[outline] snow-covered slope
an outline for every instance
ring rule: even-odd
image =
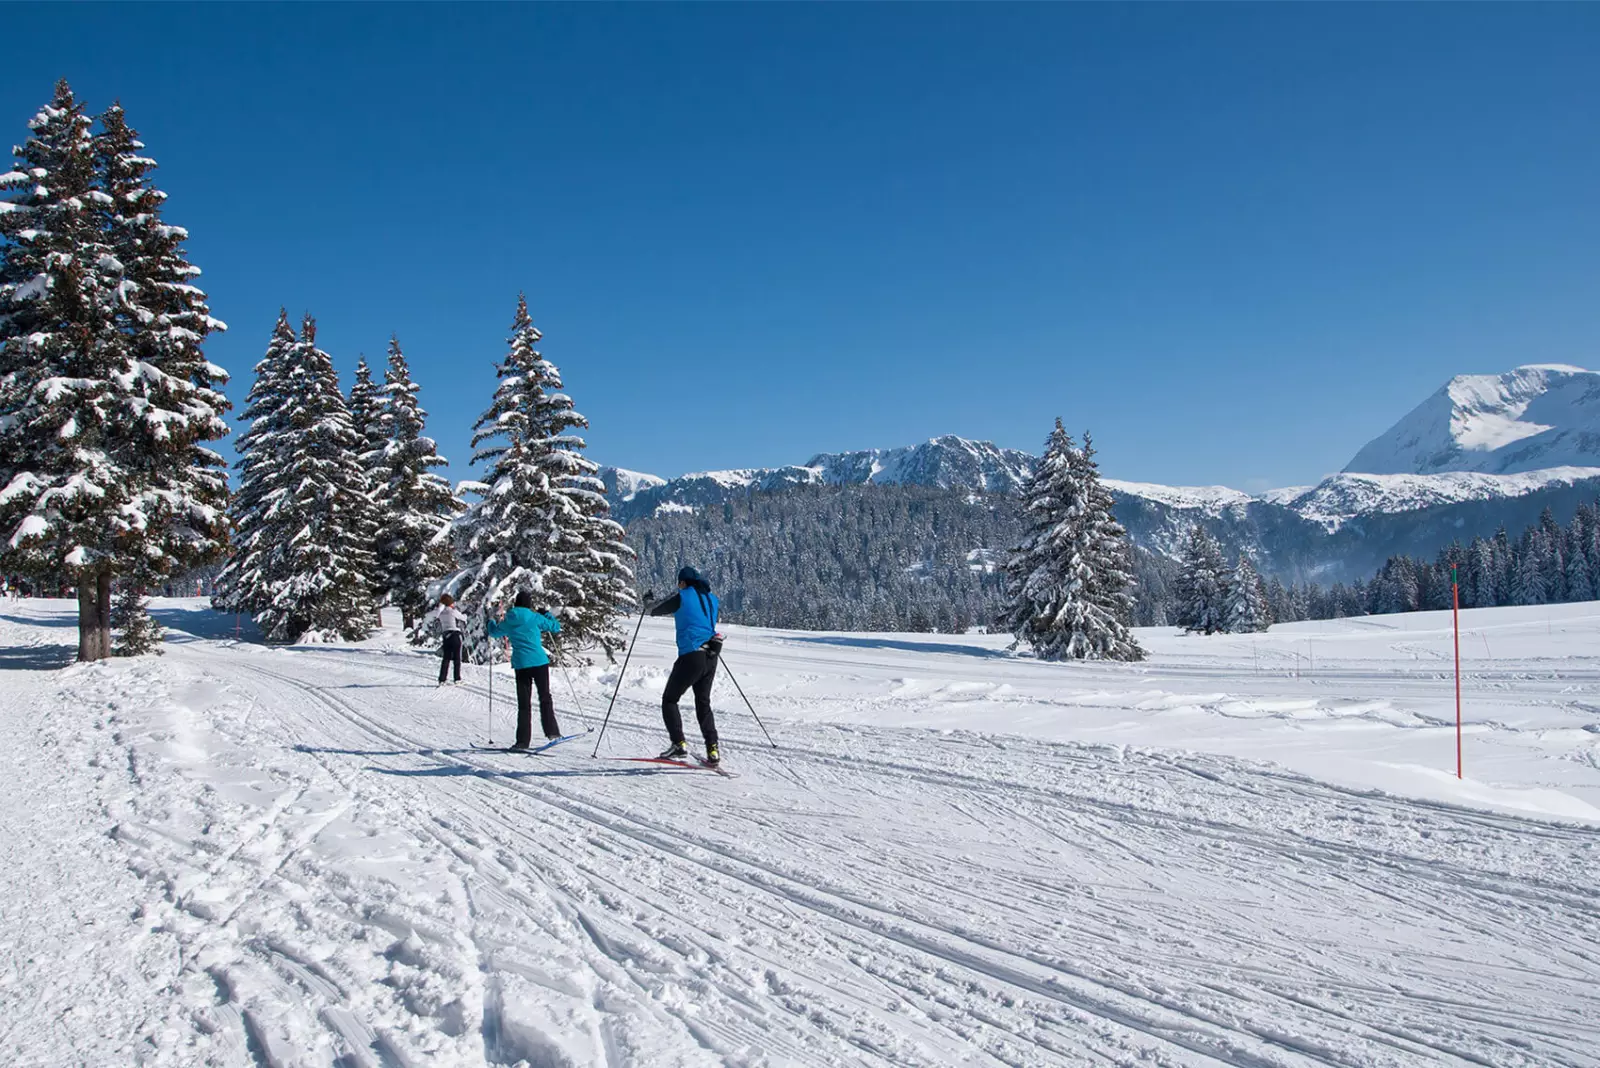
[[[1453,472],[1427,475],[1343,473],[1329,477],[1319,484],[1293,496],[1275,495],[1275,500],[1300,515],[1333,529],[1355,517],[1416,511],[1441,505],[1515,498],[1555,486],[1568,486],[1600,477],[1600,467],[1562,467],[1514,474],[1490,474],[1474,472]]]
[[[1347,472],[1381,474],[1424,474],[1459,471],[1518,473],[1558,467],[1600,467],[1600,374],[1567,365],[1528,365],[1500,375],[1464,375],[1456,377],[1359,452],[1346,468]]]
[[[647,620],[597,758],[591,736],[535,757],[480,751],[488,692],[484,669],[468,666],[468,686],[435,690],[432,661],[385,637],[363,644],[270,649],[231,641],[233,623],[190,601],[157,604],[175,634],[165,657],[70,667],[73,603],[35,600],[0,614],[0,1060],[8,1065],[427,1066],[538,1065],[687,1068],[779,1066],[1114,1065],[1280,1068],[1457,1064],[1563,1068],[1594,1064],[1600,916],[1600,733],[1588,688],[1600,675],[1595,605],[1467,612],[1466,780],[1454,778],[1448,614],[1350,620],[1210,639],[1142,631],[1153,658],[1140,665],[1053,665],[1005,656],[1006,637],[784,633],[733,628],[725,654],[779,746],[771,749],[724,681],[715,690],[726,762],[737,777],[631,760],[661,747],[659,692],[675,653],[670,620]],[[593,725],[617,677],[596,666],[558,693],[563,725]],[[495,738],[505,740],[507,674],[497,678]]]
[[[1202,512],[1215,515],[1228,509],[1247,505],[1256,499],[1243,492],[1222,486],[1188,487],[1175,487],[1156,484],[1109,479],[1103,481],[1115,496],[1141,498],[1181,510]]]
[[[632,471],[615,467],[604,467],[601,472],[608,498],[614,502],[630,502],[641,492],[657,488],[664,485],[666,480],[654,475]]]

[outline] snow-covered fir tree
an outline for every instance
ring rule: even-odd
[[[349,526],[353,537],[372,552],[373,569],[368,578],[369,590],[375,607],[383,603],[388,592],[379,553],[381,534],[385,519],[384,513],[391,504],[378,492],[386,480],[382,465],[387,433],[383,394],[373,381],[370,367],[362,354],[358,361],[348,400],[350,423],[357,442],[355,459],[362,471],[368,495],[350,518]],[[374,623],[381,623],[381,617],[374,616]]]
[[[1231,633],[1248,633],[1266,631],[1270,625],[1271,619],[1263,584],[1248,555],[1241,552],[1237,563],[1228,576],[1226,609],[1224,629]]]
[[[165,630],[148,612],[144,589],[131,581],[120,582],[113,604],[112,627],[120,635],[115,650],[116,655],[126,657],[161,653],[160,645],[164,639]]]
[[[1077,449],[1058,418],[1039,464],[1024,490],[1023,512],[1026,534],[1004,563],[1008,593],[1003,622],[1019,641],[1028,643],[1039,658],[1047,660],[1082,659],[1140,660],[1145,655],[1127,627],[1132,608],[1132,578],[1127,535],[1111,515],[1112,497],[1100,482],[1091,448]]]
[[[381,508],[377,544],[379,569],[387,599],[401,609],[403,624],[410,632],[426,617],[428,585],[454,569],[455,561],[448,535],[449,525],[466,507],[446,480],[432,470],[448,463],[437,451],[436,441],[424,434],[426,415],[418,400],[419,386],[414,382],[398,339],[391,337],[381,395],[382,440],[370,469]],[[414,638],[421,640],[420,632],[413,631]]]
[[[375,566],[373,551],[361,534],[372,492],[358,458],[361,446],[329,355],[315,346],[316,321],[307,315],[297,339],[282,312],[243,417],[253,422],[241,439],[241,487],[236,501],[237,553],[220,579],[222,605],[251,613],[268,640],[290,641],[334,635],[352,641],[367,636],[375,613],[369,582]]]
[[[285,310],[281,310],[266,352],[254,369],[255,378],[240,418],[250,424],[237,441],[239,485],[229,505],[233,531],[231,555],[214,582],[213,605],[220,610],[256,616],[271,604],[273,590],[284,575],[289,514],[283,506],[296,476],[289,463],[292,440],[288,414],[291,365],[299,343]]]
[[[226,435],[226,399],[216,388],[227,376],[200,353],[206,335],[224,327],[210,316],[182,247],[186,232],[161,221],[165,196],[150,182],[154,164],[117,106],[105,113],[99,135],[64,81],[31,125],[32,137],[16,150],[16,167],[0,178],[0,556],[6,569],[72,579],[80,588],[80,659],[97,659],[111,653],[111,579],[118,574],[137,587],[215,559],[224,545],[226,488],[222,459],[205,445]]]
[[[557,655],[596,642],[609,652],[619,641],[616,613],[631,597],[631,555],[619,527],[605,518],[605,503],[596,466],[581,454],[585,442],[571,432],[588,425],[561,389],[560,372],[534,348],[542,336],[531,321],[524,296],[519,298],[507,355],[496,371],[500,382],[490,406],[475,425],[473,462],[491,465],[485,480],[465,487],[480,497],[453,526],[453,541],[462,567],[435,587],[451,592],[470,623],[466,642],[474,659],[486,657],[482,618],[485,607],[506,601],[523,589],[562,620],[564,632],[551,644]]]
[[[1175,591],[1177,601],[1175,623],[1186,631],[1210,634],[1225,630],[1227,609],[1227,568],[1221,549],[1214,537],[1200,525],[1195,524],[1185,544]],[[1302,618],[1303,608],[1290,591],[1292,618]]]
[[[0,566],[8,571],[70,578],[79,589],[79,659],[92,660],[111,655],[110,602],[112,575],[141,537],[140,487],[125,445],[125,426],[137,388],[124,361],[124,347],[116,336],[114,254],[107,242],[103,193],[98,189],[91,121],[65,81],[30,124],[31,136],[16,149],[14,169],[0,176],[0,493]]]
[[[135,590],[218,560],[226,549],[228,492],[225,460],[208,445],[229,433],[223,414],[231,406],[219,389],[229,376],[205,358],[202,347],[208,335],[227,328],[209,313],[206,294],[195,284],[200,272],[185,255],[186,230],[162,221],[165,197],[150,178],[156,167],[118,104],[104,114],[94,144],[106,237],[113,259],[106,262],[115,282],[115,325],[124,377],[130,386],[121,448],[138,485],[133,501],[139,521],[119,547],[127,562],[119,570]],[[161,631],[152,623],[123,619],[124,650]],[[124,603],[122,613],[140,611],[141,600]]]

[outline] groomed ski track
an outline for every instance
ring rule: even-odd
[[[810,1065],[1589,1065],[1600,1063],[1600,856],[1593,827],[1364,793],[1230,758],[857,724],[772,722],[778,751],[719,687],[724,750],[739,779],[606,758],[653,753],[662,743],[656,706],[626,689],[597,760],[585,738],[538,758],[482,752],[484,686],[433,689],[431,660],[361,647],[278,650],[176,635],[164,660],[71,669],[26,680],[78,702],[81,721],[38,725],[63,768],[91,758],[113,849],[151,889],[139,927],[163,946],[153,1013],[171,1035],[104,1046],[106,1062],[247,1064]],[[47,1063],[48,1036],[12,1026],[13,1063]],[[592,720],[610,675],[578,682]],[[581,724],[557,676],[564,727]],[[12,981],[0,1008],[27,1011]]]

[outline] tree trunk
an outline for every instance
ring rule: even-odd
[[[89,577],[85,576],[78,585],[79,621],[79,649],[77,659],[84,662],[97,660],[103,658],[101,638],[97,581],[91,586]]]
[[[111,619],[111,591],[112,575],[108,569],[97,574],[97,598],[100,651],[100,658],[109,658],[112,654]]]

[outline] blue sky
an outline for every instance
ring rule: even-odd
[[[591,427],[591,456],[653,473],[805,461],[813,452],[905,444],[949,432],[1036,451],[1056,415],[1095,432],[1104,470],[1118,478],[1255,488],[1315,481],[1456,373],[1497,371],[1533,361],[1600,366],[1600,6],[1156,5],[234,6],[5,6],[0,21],[13,45],[0,75],[0,143],[14,142],[62,75],[96,111],[119,97],[147,143],[217,314],[233,327],[209,348],[242,399],[279,307],[319,317],[319,338],[348,376],[359,352],[380,361],[390,332],[400,334],[453,477],[468,477],[468,427],[487,403],[519,289]]]

